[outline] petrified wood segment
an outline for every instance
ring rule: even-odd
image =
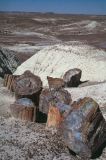
[[[63,77],[64,82],[66,87],[76,87],[80,84],[80,80],[82,72],[80,69],[76,68],[72,69],[71,69],[66,72]]]
[[[8,76],[7,88],[10,90],[12,83],[13,76],[11,75]]]
[[[34,94],[38,92],[42,89],[42,82],[40,78],[40,77],[37,76],[33,74],[29,71],[25,71],[24,74],[23,74],[16,79],[14,83],[14,90],[16,94],[16,95],[25,96]]]
[[[5,74],[4,77],[4,87],[8,86],[7,85],[7,82],[8,74]]]
[[[26,98],[21,98],[23,99],[18,99],[15,103],[10,105],[10,110],[13,117],[23,120],[28,121],[35,121],[36,119],[36,108],[32,101],[31,100]]]
[[[13,86],[15,79],[19,76],[17,76],[10,74],[5,74],[4,77],[4,87],[6,87],[11,91],[13,91]]]
[[[51,90],[51,91],[48,89],[43,89],[40,96],[39,106],[39,110],[43,113],[48,114],[49,107],[50,103],[55,103],[60,102],[64,104],[70,104],[72,101],[71,96],[69,92],[63,89],[55,90]]]
[[[64,83],[63,79],[59,78],[55,78],[47,76],[47,78],[50,90],[51,89],[58,89],[64,87]]]
[[[93,99],[85,97],[85,98],[73,103],[71,112],[68,115],[64,121],[63,128],[63,130],[65,141],[68,147],[72,150],[77,154],[79,154],[82,158],[85,157],[90,158],[97,150],[106,140],[106,123],[104,118],[103,117],[98,105]]]
[[[56,106],[50,106],[49,108],[48,117],[47,121],[46,126],[52,128],[50,127],[57,128],[61,125],[61,124],[63,120],[63,118],[59,110]]]
[[[71,107],[70,105],[67,105],[60,102],[57,103],[53,104],[55,105],[51,104],[53,103],[49,104],[49,110],[48,115],[47,122],[46,126],[49,127],[58,128],[62,126],[62,122],[63,122],[65,118],[68,114],[72,108]]]

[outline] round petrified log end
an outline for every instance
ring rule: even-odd
[[[42,89],[42,82],[40,78],[40,77],[37,76],[33,74],[29,71],[25,71],[27,72],[23,72],[25,73],[19,76],[19,77],[15,79],[14,86],[14,90],[17,95],[31,95],[38,92]]]
[[[31,100],[27,98],[20,98],[22,99],[18,99],[15,103],[10,105],[10,110],[13,117],[23,120],[28,121],[32,121],[36,118],[34,117],[35,115],[36,107],[35,106]]]

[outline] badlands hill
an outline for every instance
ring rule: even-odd
[[[70,69],[75,68],[80,68],[82,71],[82,76],[81,80],[84,81],[88,80],[89,81],[96,81],[101,82],[106,80],[106,52],[102,50],[97,49],[88,45],[83,44],[85,43],[75,42],[68,42],[68,43],[50,46],[43,49],[26,61],[21,65],[19,66],[14,74],[20,75],[21,74],[26,70],[29,70],[36,75],[39,75],[41,78],[43,82],[43,85],[46,86],[47,84],[47,76],[57,77],[62,78],[65,72]]]

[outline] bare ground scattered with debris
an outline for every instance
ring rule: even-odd
[[[0,159],[5,160],[15,160],[19,159],[24,160],[24,159],[45,160],[65,160],[63,159],[70,160],[71,158],[75,159],[74,157],[69,155],[68,149],[65,146],[62,137],[57,133],[46,130],[45,129],[45,124],[41,124],[33,123],[30,122],[26,124],[23,122],[16,120],[12,118],[7,119],[1,118],[0,119]]]
[[[23,122],[16,120],[13,118],[6,119],[2,117],[0,117],[0,159],[5,160],[20,160],[18,159],[25,160],[76,160],[80,158],[70,154],[67,148],[64,143],[63,139],[61,135],[61,132],[56,132],[53,130],[49,130],[45,129],[45,124],[40,124],[28,122],[27,124],[24,122]],[[102,154],[97,160],[105,160],[106,158],[106,150],[105,148]]]

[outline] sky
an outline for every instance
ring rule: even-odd
[[[101,14],[106,15],[106,0],[0,0],[0,11],[17,11],[34,12],[46,12],[63,13],[82,14]]]

